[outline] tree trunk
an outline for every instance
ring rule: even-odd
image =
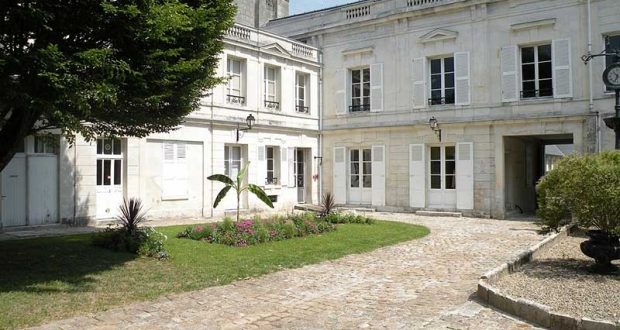
[[[33,127],[39,115],[33,116],[28,110],[22,109],[14,110],[11,115],[1,128],[0,131],[0,172],[7,166],[15,154],[20,143],[23,142],[24,138],[30,134]]]

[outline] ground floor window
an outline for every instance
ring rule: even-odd
[[[279,170],[278,162],[275,161],[279,159],[279,147],[267,146],[266,149],[266,161],[267,169],[266,184],[276,185],[278,184]]]
[[[236,178],[241,168],[241,146],[225,146],[225,153],[224,157],[225,161],[225,174],[233,179]]]
[[[350,188],[359,188],[361,182],[361,186],[365,188],[372,188],[372,160],[371,155],[372,153],[370,148],[366,149],[350,149]]]
[[[456,171],[455,146],[434,146],[430,148],[429,166],[430,170],[430,183],[431,189],[444,189],[451,190],[456,189]]]
[[[112,138],[99,138],[97,141],[97,186],[120,186],[122,183],[122,152],[120,139]]]

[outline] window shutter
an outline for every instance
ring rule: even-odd
[[[384,100],[383,93],[383,63],[371,64],[370,69],[371,103],[370,112],[379,112],[383,111],[383,104]]]
[[[295,169],[295,151],[296,151],[294,147],[289,147],[288,150],[288,179],[289,187],[295,187],[297,186],[296,182]]]
[[[186,197],[188,194],[188,177],[186,144],[181,142],[164,142],[163,145],[162,181],[162,198],[177,198]]]
[[[345,204],[346,202],[347,179],[346,172],[345,149],[344,147],[335,147],[334,150],[332,191],[336,204]]]
[[[336,71],[336,76],[335,80],[337,89],[335,93],[335,97],[336,113],[338,115],[346,114],[347,110],[347,100],[346,96],[347,96],[346,92],[347,84],[347,76],[348,70],[344,69],[340,69]]]
[[[256,172],[256,184],[264,187],[266,184],[267,172],[266,159],[265,155],[266,155],[265,145],[257,145],[257,165],[255,168]],[[251,171],[252,169],[250,166],[249,170]]]
[[[425,108],[427,103],[426,90],[426,60],[424,57],[413,59],[413,68],[412,72],[413,80],[413,107],[417,109]]]
[[[469,142],[465,142],[463,143],[457,143],[456,150],[456,185],[457,205],[457,209],[464,209],[469,210],[474,208],[474,194],[473,171],[473,143]]]
[[[517,76],[518,68],[518,50],[517,46],[506,46],[501,48],[500,52],[501,70],[501,74],[502,102],[513,102],[518,100],[519,91],[518,74]]]
[[[455,70],[455,105],[469,105],[471,101],[470,78],[470,59],[469,52],[458,52],[454,54]]]
[[[288,184],[288,150],[285,146],[281,146],[280,150],[281,156],[280,175],[279,179],[280,185],[285,186]]]
[[[372,206],[385,206],[385,195],[386,191],[385,186],[386,182],[385,175],[385,147],[382,145],[372,146],[372,161],[371,165],[372,169]]]
[[[415,208],[424,208],[425,206],[426,189],[425,160],[424,154],[425,148],[423,144],[412,144],[408,147],[410,148],[409,163],[409,174],[410,178],[409,181],[410,207]]]
[[[573,96],[572,87],[571,56],[570,41],[569,39],[552,40],[552,52],[553,74],[553,90],[555,98],[564,98]]]

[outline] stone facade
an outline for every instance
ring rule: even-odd
[[[546,144],[572,143],[576,152],[589,153],[613,148],[613,132],[605,127],[601,119],[613,113],[612,93],[606,93],[600,77],[606,62],[600,58],[592,61],[592,75],[580,59],[588,50],[588,2],[575,0],[551,1],[387,0],[361,2],[271,21],[266,29],[305,42],[321,49],[323,55],[325,96],[322,122],[324,139],[323,185],[336,190],[346,181],[348,195],[340,200],[348,204],[368,204],[380,209],[400,210],[433,209],[456,210],[469,214],[502,218],[514,213],[532,213],[535,208],[535,183],[542,174],[540,153]],[[348,154],[343,168],[332,157],[340,146],[348,150],[383,144],[386,150],[385,177],[385,202],[351,200],[351,179],[341,180],[342,175],[351,176],[353,169]],[[448,195],[442,204],[431,205],[434,191],[431,187],[431,153],[464,142],[473,143],[473,170],[461,165],[456,155],[456,201]],[[522,53],[543,45],[552,50],[553,92],[547,97],[532,97],[524,90]],[[613,0],[594,0],[591,5],[593,54],[604,49],[604,36],[620,34],[620,9]],[[441,104],[447,99],[431,100],[433,64],[453,57],[455,93],[453,104]],[[370,101],[367,109],[355,108],[353,73],[361,68],[370,68]],[[411,157],[416,144],[424,146],[422,179],[415,181],[415,163]],[[470,191],[459,191],[459,173],[468,172],[473,176],[473,185],[469,184]],[[430,117],[437,118],[442,140],[429,127]],[[458,199],[463,196],[474,201],[466,208],[458,208]],[[441,158],[442,175],[447,174],[449,165]],[[439,71],[446,80],[448,64]],[[511,73],[506,68],[511,61],[513,66]]]
[[[235,3],[238,8],[237,12],[236,21],[237,23],[257,28],[263,26],[270,20],[288,16],[289,12],[289,0],[234,0]]]

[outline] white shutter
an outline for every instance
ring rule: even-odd
[[[385,206],[386,181],[385,176],[385,147],[382,145],[372,146],[372,161],[371,165],[372,169],[372,206]]]
[[[371,103],[370,112],[379,112],[383,111],[383,104],[384,100],[383,93],[383,63],[377,63],[370,66],[370,84],[371,89],[370,93]]]
[[[255,172],[256,170],[255,177],[256,179],[255,184],[264,187],[266,184],[267,173],[266,156],[266,147],[263,145],[257,145],[257,159],[256,166],[254,166]],[[251,171],[252,167],[247,170]]]
[[[295,187],[297,186],[296,182],[295,169],[295,163],[296,157],[295,148],[293,147],[289,147],[288,150],[288,186],[291,187]]]
[[[288,157],[287,148],[283,145],[280,149],[281,156],[280,171],[280,175],[279,179],[280,185],[285,186],[288,184]]]
[[[346,92],[347,84],[347,76],[348,70],[344,69],[340,69],[336,71],[336,75],[335,79],[336,85],[335,98],[336,114],[339,115],[346,114],[347,110],[347,96]]]
[[[502,102],[512,102],[517,101],[519,97],[518,68],[518,47],[513,45],[514,46],[508,46],[502,47],[500,51],[501,69]]]
[[[334,147],[333,162],[333,170],[332,191],[336,204],[346,204],[347,179],[346,174],[345,147]]]
[[[456,185],[457,205],[457,209],[461,209],[470,210],[474,208],[474,193],[473,170],[473,143],[469,142],[465,142],[463,143],[457,143],[456,154]]]
[[[554,98],[564,98],[573,96],[572,87],[571,56],[570,39],[560,39],[552,41],[553,84]]]
[[[426,58],[422,57],[413,60],[413,68],[412,72],[413,80],[413,107],[418,109],[425,108],[427,104],[426,89]]]
[[[469,52],[458,52],[454,54],[455,72],[455,105],[469,105],[471,96],[470,83],[470,59]]]
[[[410,207],[417,208],[425,208],[426,187],[425,184],[426,182],[424,148],[425,150],[424,144],[411,144],[409,147],[409,183],[410,187],[409,191],[410,195]]]
[[[179,198],[186,197],[188,193],[188,177],[186,144],[181,142],[163,142],[163,149],[162,176],[162,198]]]

